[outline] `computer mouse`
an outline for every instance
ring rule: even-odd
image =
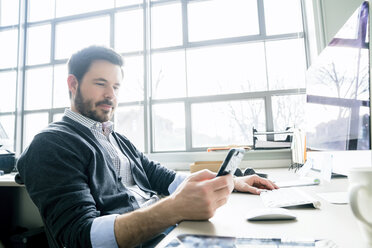
[[[247,212],[246,217],[248,221],[252,221],[271,220],[293,220],[297,218],[297,217],[294,213],[287,209],[281,208],[255,208],[257,209],[252,209]]]

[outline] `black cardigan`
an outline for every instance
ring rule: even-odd
[[[50,228],[54,238],[66,247],[91,247],[90,231],[93,220],[97,217],[110,214],[121,214],[135,210],[138,206],[134,197],[128,189],[120,182],[121,178],[117,174],[109,155],[96,139],[89,129],[65,116],[62,120],[51,124],[44,130],[36,136],[30,145],[21,155],[17,163],[19,173],[31,198],[38,208],[45,223]],[[114,133],[113,134],[122,151],[128,158],[135,183],[144,191],[158,194],[169,195],[168,188],[175,177],[175,172],[167,169],[159,164],[149,160],[144,154],[137,150],[129,140],[120,134]]]

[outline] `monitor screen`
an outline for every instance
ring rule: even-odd
[[[306,116],[306,129],[307,147],[312,150],[331,151],[354,150],[370,150],[370,80],[369,29],[368,25],[369,11],[369,7],[368,2],[364,2],[349,19],[328,45],[321,53],[318,58],[307,71],[306,80],[307,93]]]

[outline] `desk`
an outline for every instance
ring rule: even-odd
[[[304,208],[291,209],[297,216],[297,220],[293,221],[273,221],[251,222],[246,221],[244,217],[246,209],[252,208],[263,207],[263,204],[259,196],[242,193],[233,193],[226,204],[217,210],[215,216],[208,221],[182,221],[156,248],[163,247],[176,236],[180,234],[203,234],[240,237],[269,238],[281,238],[286,237],[290,238],[317,239],[329,239],[336,243],[339,248],[367,248],[368,246],[363,239],[362,235],[357,222],[352,213],[349,205],[339,205],[331,204],[319,197],[316,193],[327,192],[334,192],[347,191],[348,185],[347,179],[343,178],[332,179],[331,183],[323,182],[317,186],[305,186],[300,188],[320,200],[322,205],[320,209]],[[266,169],[257,171],[268,173],[271,180],[277,181],[282,180],[289,180],[297,178],[297,175],[285,169]]]
[[[1,176],[0,177],[0,187],[8,186],[11,187],[25,187],[22,185],[20,185],[15,182],[15,173],[8,173],[10,174],[5,174]]]
[[[29,228],[34,228],[38,227],[43,226],[38,210],[28,195],[26,188],[22,185],[17,184],[14,180],[15,174],[6,174],[0,177],[0,194],[1,198],[0,203],[0,239],[5,245],[10,246],[9,242],[9,237],[14,230],[17,226]]]

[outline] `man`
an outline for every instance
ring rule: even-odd
[[[260,188],[275,189],[275,185],[269,181],[255,176],[234,179],[231,175],[216,177],[216,174],[206,170],[193,174],[186,178],[150,160],[142,153],[125,137],[113,131],[111,120],[117,106],[117,96],[123,79],[122,62],[121,56],[112,50],[104,47],[92,46],[79,51],[71,57],[68,63],[69,74],[67,80],[71,101],[71,109],[67,109],[62,120],[51,124],[44,130],[37,134],[30,145],[19,158],[17,165],[21,177],[25,184],[30,196],[38,208],[45,224],[57,242],[66,247],[132,247],[147,242],[150,246],[156,244],[150,240],[164,230],[184,220],[206,220],[212,217],[217,209],[226,202],[233,189],[260,194]],[[170,195],[160,200],[158,195]]]

